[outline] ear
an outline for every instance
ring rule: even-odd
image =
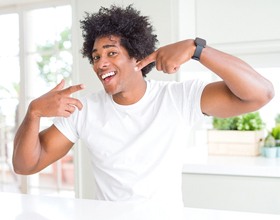
[[[142,61],[135,58],[133,58],[135,65],[136,66]]]
[[[138,66],[141,61],[142,60],[136,60],[135,58],[135,68],[134,69],[137,73],[139,70]]]

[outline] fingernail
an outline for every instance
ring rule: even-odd
[[[85,87],[84,83],[83,85],[82,83],[80,86],[81,89],[84,89]]]

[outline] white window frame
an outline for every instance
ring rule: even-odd
[[[27,76],[28,78],[27,65],[27,61],[25,57],[27,50],[26,46],[25,41],[28,37],[28,33],[24,32],[26,25],[27,27],[27,22],[26,13],[31,10],[62,6],[65,5],[72,5],[72,0],[27,0],[19,1],[12,0],[0,3],[0,13],[1,15],[13,13],[17,13],[19,16],[19,55],[20,77],[20,81],[19,104],[20,102],[19,109],[19,121],[21,122],[24,118],[29,104],[26,98],[26,90],[28,87],[28,83]],[[20,175],[20,186],[19,186],[21,193],[28,193],[29,191],[28,176]]]

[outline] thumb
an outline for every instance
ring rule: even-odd
[[[60,83],[55,86],[51,91],[58,91],[63,89],[65,84],[65,80],[63,78]]]
[[[157,51],[154,52],[143,59],[144,60],[138,61],[140,62],[136,65],[135,70],[136,71],[143,69],[144,67],[155,61],[156,61],[157,53]]]

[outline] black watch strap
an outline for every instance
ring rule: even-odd
[[[202,39],[197,37],[194,42],[196,46],[196,49],[193,56],[192,55],[192,59],[199,61],[200,60],[200,56],[203,49],[204,47],[205,49],[206,44],[206,40]]]

